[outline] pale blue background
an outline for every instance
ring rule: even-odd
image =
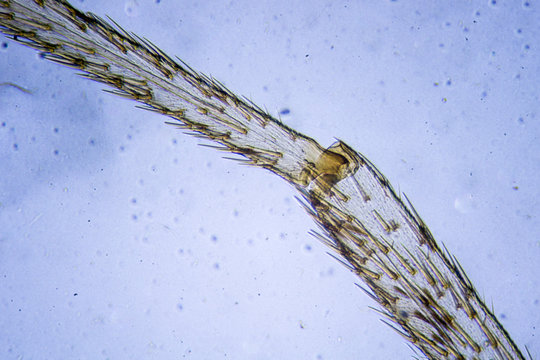
[[[134,108],[134,103],[100,92],[101,86],[76,77],[72,70],[40,60],[35,52],[2,38],[0,49],[0,82],[13,82],[31,91],[30,95],[6,85],[0,86],[0,359],[410,359],[414,354],[400,336],[384,325],[368,306],[375,305],[353,284],[357,279],[324,252],[328,249],[306,234],[314,226],[295,201],[292,189],[279,178],[220,159],[221,154],[195,145],[199,142],[163,124],[164,118]],[[540,358],[540,204],[540,114],[539,3],[531,1],[458,1],[446,6],[395,1],[102,1],[75,1],[73,5],[113,18],[127,29],[147,37],[169,53],[179,56],[196,69],[217,78],[237,93],[246,95],[275,115],[287,108],[283,121],[328,146],[339,137],[379,165],[398,191],[406,192],[437,238],[460,260],[478,290],[522,349],[526,344],[534,358]]]

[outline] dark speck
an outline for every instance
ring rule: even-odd
[[[286,115],[290,113],[290,110],[287,108],[282,109],[279,113],[281,115]]]

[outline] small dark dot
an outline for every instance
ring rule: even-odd
[[[13,148],[14,150],[18,150],[18,145],[16,142],[14,145],[13,143]]]
[[[4,42],[1,43],[1,48],[4,49],[6,49],[8,47],[8,43]]]
[[[59,129],[57,128],[55,128],[53,129],[54,133],[58,133],[59,131]]]
[[[78,293],[74,293],[73,296],[78,296]]]
[[[89,141],[89,145],[94,146],[95,144],[95,140],[94,139],[90,139]]]
[[[53,153],[54,155],[58,155],[59,154],[59,150],[55,149]]]
[[[290,113],[290,110],[287,108],[282,109],[279,113],[281,114],[279,115],[286,115]]]

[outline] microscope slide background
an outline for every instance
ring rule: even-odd
[[[307,233],[316,227],[296,201],[294,190],[277,176],[222,159],[223,154],[197,145],[201,141],[163,123],[167,118],[135,108],[135,103],[100,91],[105,86],[76,77],[74,70],[41,60],[36,52],[5,38],[0,39],[0,326],[0,359],[411,359],[415,353],[399,335],[380,321],[380,315],[368,307],[377,305],[354,284],[360,280],[327,254],[328,249]],[[435,235],[458,259],[479,292],[522,350],[527,346],[533,358],[540,358],[540,180],[540,117],[539,4],[531,1],[460,1],[449,4],[393,1],[134,1],[77,0],[72,5],[114,19],[126,29],[151,40],[168,54],[177,55],[198,71],[213,76],[237,94],[248,97],[293,128],[329,147],[338,138],[365,155],[389,178],[396,191],[405,193]],[[9,83],[29,89],[27,94]]]

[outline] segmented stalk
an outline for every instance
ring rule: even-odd
[[[104,83],[113,88],[112,93],[138,101],[147,109],[169,116],[169,123],[191,134],[214,142],[217,149],[239,155],[244,163],[269,170],[283,178],[299,191],[304,206],[322,231],[312,233],[329,246],[343,264],[362,279],[366,286],[365,292],[381,306],[381,313],[388,319],[388,323],[430,359],[523,359],[522,355],[500,323],[485,305],[455,258],[439,247],[427,227],[410,204],[406,205],[387,180],[366,158],[339,140],[326,150],[315,141],[286,126],[246,99],[238,97],[215,80],[198,73],[181,61],[175,61],[149,42],[91,13],[82,13],[63,0],[2,0],[0,4],[0,31],[17,41],[38,50],[43,58],[77,69],[87,78]]]

